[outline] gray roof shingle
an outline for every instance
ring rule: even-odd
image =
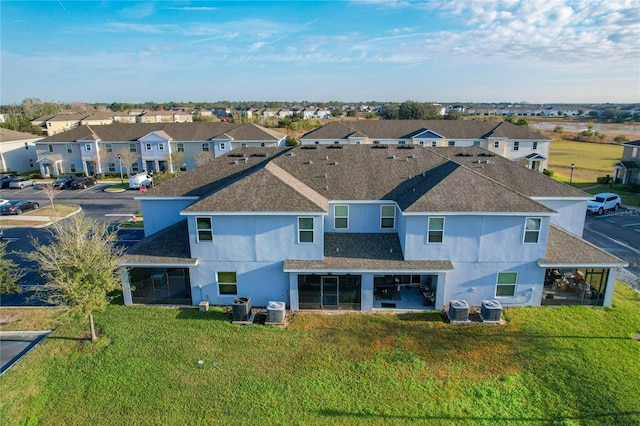
[[[189,244],[187,219],[181,221],[145,238],[128,249],[122,258],[121,266],[130,266],[152,264],[171,264],[189,266],[195,266],[197,263],[197,259],[191,258],[190,248]]]
[[[540,266],[566,266],[570,265],[586,267],[610,267],[615,266],[626,267],[628,263],[569,232],[562,229],[555,225],[551,225],[549,229],[549,235],[546,249],[545,258],[539,261]]]

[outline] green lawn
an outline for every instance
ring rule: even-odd
[[[622,158],[623,146],[614,144],[602,144],[561,140],[554,140],[550,146],[548,168],[555,171],[554,178],[568,183],[571,175],[571,164],[575,165],[572,182],[575,184],[585,183],[596,183],[598,177],[608,175],[613,176],[613,165]]]
[[[85,324],[59,324],[52,335],[0,379],[0,425],[40,424],[45,425],[229,424],[334,425],[352,424],[561,425],[640,425],[640,343],[632,337],[640,332],[640,294],[619,284],[612,308],[522,308],[505,310],[506,325],[463,325],[443,323],[438,312],[398,314],[296,314],[287,329],[232,325],[222,311],[215,309],[205,313],[192,309],[111,306],[107,312],[95,316],[101,339],[94,346],[86,338]],[[32,310],[1,310],[2,315],[33,317]],[[55,317],[44,316],[41,328],[50,328]],[[20,328],[21,321],[2,329]]]

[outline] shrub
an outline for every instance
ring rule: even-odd
[[[629,140],[626,136],[622,135],[619,135],[614,138],[614,142],[619,143],[624,143],[629,141]]]
[[[550,169],[544,169],[543,172],[543,174],[548,175],[546,176],[552,177],[554,175],[554,171]]]
[[[564,128],[562,126],[558,125],[557,125],[554,130],[555,133],[562,133],[564,132]]]
[[[605,176],[601,176],[597,178],[597,183],[600,184],[609,184],[613,181],[612,180],[611,176],[607,175]]]

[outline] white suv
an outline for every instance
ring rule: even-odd
[[[621,204],[621,200],[619,195],[612,193],[601,193],[595,195],[595,199],[587,202],[587,212],[596,213],[600,215],[606,211],[611,210],[617,211]]]

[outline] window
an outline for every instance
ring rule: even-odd
[[[134,153],[137,152],[137,147],[135,143],[130,143],[129,146],[129,151]]]
[[[26,142],[24,142],[24,146],[25,150],[28,150],[29,148],[28,143]]]
[[[221,150],[225,150],[226,149],[225,144],[226,143],[220,143],[220,148]]]
[[[112,145],[111,143],[107,143],[106,145],[105,143],[105,151],[109,153],[112,153],[113,152]]]
[[[241,145],[241,147],[246,147],[247,145],[247,143],[246,142],[242,142]]]
[[[448,141],[448,146],[451,147],[455,147],[455,141]]]
[[[74,163],[71,163],[70,166],[70,172],[72,173],[76,173],[76,168]]]
[[[473,142],[473,146],[480,146],[481,142],[482,141],[476,140]]]
[[[109,172],[115,172],[116,170],[115,163],[108,163],[107,166]]]
[[[164,143],[159,143],[158,146],[159,151],[164,151]]]
[[[33,159],[29,159],[29,167],[32,168],[34,167]]]
[[[261,142],[260,145],[261,147],[265,147],[265,143],[263,142]]]
[[[72,145],[70,144],[66,144],[65,146],[67,153],[72,153]]]
[[[380,141],[373,141],[374,146],[375,145],[379,145],[380,143]]]
[[[419,141],[419,146],[424,146],[424,141],[422,140]]]
[[[345,205],[335,205],[334,208],[334,229],[348,229],[348,217],[349,207]]]
[[[399,142],[398,140],[398,145],[405,145],[405,141],[401,140]]]
[[[513,151],[519,151],[519,141],[514,141],[513,147]]]
[[[312,217],[298,217],[298,243],[314,243],[314,221]]]
[[[48,152],[53,153],[54,151],[53,146],[52,144],[48,144]]]
[[[500,146],[500,142],[498,141],[494,141],[494,148],[499,148]]]
[[[150,143],[146,143],[145,146],[146,151],[151,151],[152,147],[151,149],[151,145]]]
[[[536,141],[534,141],[532,146],[532,150],[537,150],[538,144],[538,142]]]
[[[202,151],[205,152],[209,152],[209,144],[207,143],[202,143]]]
[[[444,217],[431,217],[428,221],[428,236],[427,243],[443,243],[444,221]]]
[[[91,152],[92,150],[92,145],[90,144],[85,144],[85,151],[87,152]]]
[[[131,171],[136,174],[139,173],[139,164],[136,162],[131,165]]]
[[[431,141],[431,147],[437,147],[437,141]]]
[[[212,242],[212,229],[211,218],[207,217],[196,217],[197,237],[197,242]]]
[[[187,166],[186,162],[183,162],[180,166],[180,171],[187,171]]]
[[[525,222],[524,243],[538,243],[541,225],[541,218],[526,218]]]
[[[386,229],[393,229],[395,225],[395,206],[391,205],[382,205],[381,208],[381,228]]]
[[[503,272],[498,274],[496,290],[496,297],[508,297],[515,296],[516,285],[517,279],[517,272]]]
[[[177,143],[177,151],[180,152],[184,152],[184,143]]]
[[[217,277],[219,292],[220,295],[237,295],[237,276],[236,272],[217,272]]]

